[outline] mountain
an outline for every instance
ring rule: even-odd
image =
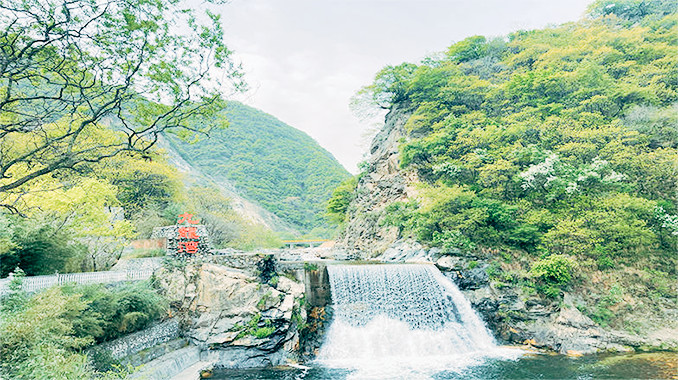
[[[324,215],[326,203],[335,187],[350,175],[329,152],[322,148],[308,135],[261,111],[232,100],[223,112],[229,123],[228,128],[212,130],[209,137],[190,144],[172,135],[166,135],[170,147],[195,169],[207,175],[216,182],[230,184],[239,195],[258,204],[304,235],[316,229],[314,233],[324,235],[329,234]]]

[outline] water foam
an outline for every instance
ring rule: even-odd
[[[340,265],[328,266],[334,311],[334,320],[329,329],[317,360],[321,365],[337,368],[360,369],[358,378],[416,378],[432,372],[461,370],[466,367],[480,363],[489,356],[516,356],[515,351],[508,352],[499,348],[484,324],[459,289],[432,265],[406,264],[388,264],[384,265]]]

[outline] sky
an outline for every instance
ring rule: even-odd
[[[370,84],[378,71],[385,66],[408,62],[417,63],[426,56],[444,50],[453,43],[473,35],[502,36],[514,31],[540,28],[581,19],[590,0],[310,0],[232,0],[220,6],[227,44],[234,52],[234,59],[242,63],[250,89],[247,93],[234,96],[236,100],[257,108],[310,135],[323,147],[332,153],[343,166],[352,173],[358,172],[357,163],[366,159],[370,133],[374,128],[374,122],[360,120],[349,108],[350,98],[362,87]]]

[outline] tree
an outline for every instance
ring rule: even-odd
[[[70,0],[7,0],[0,3],[0,193],[12,191],[39,177],[72,169],[126,152],[145,153],[154,145],[160,132],[172,130],[183,136],[207,131],[211,125],[224,125],[216,112],[223,107],[220,84],[214,77],[228,78],[234,91],[244,89],[240,69],[232,60],[230,50],[224,45],[219,16],[206,11],[206,17],[198,18],[190,9],[181,9],[176,0]],[[97,124],[109,125],[120,133],[119,138],[101,143],[87,134]],[[18,211],[12,205],[4,203],[3,207]],[[17,143],[24,149],[16,150]]]

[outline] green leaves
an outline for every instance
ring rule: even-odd
[[[533,263],[529,272],[531,276],[543,282],[547,286],[553,286],[562,287],[568,285],[572,279],[574,270],[577,268],[577,263],[573,258],[565,255],[558,254],[554,254]],[[548,293],[551,297],[557,295],[552,288]]]
[[[0,4],[0,61],[4,62],[0,71],[0,138],[15,141],[27,140],[31,149],[18,153],[9,145],[0,144],[0,192],[8,192],[49,173],[76,169],[82,163],[99,161],[126,151],[147,152],[156,141],[158,134],[165,130],[184,129],[194,133],[204,133],[221,124],[204,122],[214,118],[222,106],[221,93],[225,88],[239,90],[244,88],[241,69],[231,59],[231,52],[225,45],[219,16],[208,12],[207,23],[199,22],[193,10],[181,8],[178,2],[166,0],[120,0],[105,2],[78,0],[65,3],[52,0],[9,0]],[[119,141],[89,141],[89,149],[79,149],[87,138],[87,131],[98,123],[113,124],[122,137]],[[64,128],[52,128],[57,120]]]
[[[403,235],[414,237],[425,243],[484,256],[488,249],[505,249],[525,257],[522,267],[541,257],[531,273],[544,281],[542,293],[560,295],[560,285],[567,283],[570,257],[585,262],[586,266],[606,270],[653,260],[675,264],[675,246],[678,236],[671,234],[678,205],[676,194],[678,150],[675,113],[678,91],[675,69],[676,34],[678,30],[678,15],[668,1],[599,1],[591,7],[592,17],[578,22],[537,30],[515,32],[505,40],[473,36],[452,45],[444,56],[415,65],[389,66],[379,73],[373,85],[367,88],[377,94],[377,104],[410,113],[404,127],[409,136],[400,146],[400,168],[414,172],[423,183],[416,199],[387,206],[381,222],[400,228]]]

